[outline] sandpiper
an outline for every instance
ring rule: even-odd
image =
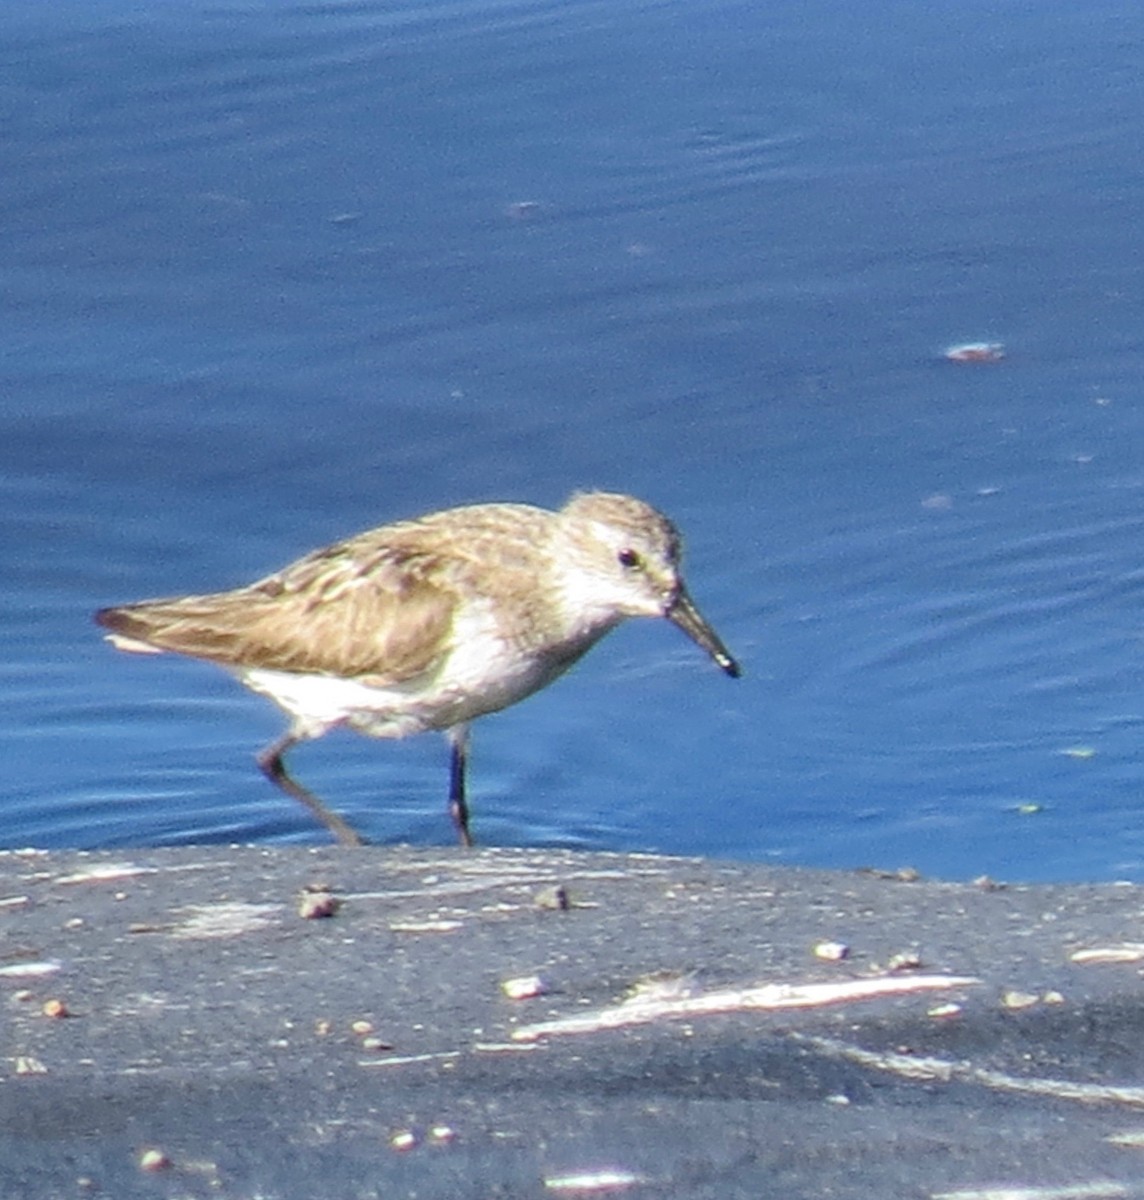
[[[458,507],[377,528],[317,550],[254,584],[225,592],[153,600],[100,610],[95,617],[118,649],[147,653],[170,651],[217,663],[253,690],[274,700],[291,718],[287,731],[256,756],[269,780],[306,806],[343,844],[363,844],[357,832],[288,774],[282,757],[293,745],[342,725],[373,737],[393,738],[430,730],[445,732],[451,746],[449,808],[461,843],[471,845],[465,783],[469,722],[517,702],[553,681],[627,617],[665,617],[692,638],[729,676],[738,677],[740,668],[691,600],[681,576],[681,538],[673,523],[649,505],[628,495],[590,492],[575,494],[559,512],[511,502]]]

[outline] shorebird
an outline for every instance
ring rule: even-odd
[[[511,502],[458,507],[377,528],[312,552],[276,573],[237,590],[144,601],[100,610],[94,615],[114,647],[147,654],[169,651],[215,663],[279,705],[291,719],[286,732],[256,755],[260,768],[277,787],[306,806],[343,844],[363,844],[355,829],[288,774],[283,755],[295,745],[342,725],[372,737],[394,738],[431,730],[445,732],[451,747],[449,809],[462,845],[472,845],[465,785],[469,724],[476,718],[509,706],[549,684],[627,617],[664,617],[685,632],[731,677],[739,676],[738,665],[690,598],[681,575],[681,538],[675,526],[653,507],[631,496],[591,491],[574,495],[558,512]]]

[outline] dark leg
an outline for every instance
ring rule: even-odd
[[[283,761],[283,756],[300,738],[291,733],[287,733],[259,753],[255,758],[267,778],[288,795],[305,805],[317,820],[328,828],[340,844],[352,846],[365,845],[364,841],[348,823],[321,803],[316,796],[296,782],[288,773]]]
[[[464,724],[447,731],[451,749],[449,811],[458,834],[461,845],[467,848],[472,847],[473,842],[469,829],[469,813],[465,795],[465,780],[468,744],[468,727]]]

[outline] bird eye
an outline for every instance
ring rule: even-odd
[[[642,560],[639,554],[632,549],[627,548],[618,552],[617,557],[620,564],[627,569],[639,569],[642,565]]]

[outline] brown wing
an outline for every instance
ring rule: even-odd
[[[129,647],[131,642],[213,661],[220,664],[363,678],[378,686],[403,682],[430,669],[447,650],[457,600],[440,558],[395,546],[372,546],[357,539],[314,552],[286,569],[248,587],[222,593],[144,602],[100,611],[95,619]]]

